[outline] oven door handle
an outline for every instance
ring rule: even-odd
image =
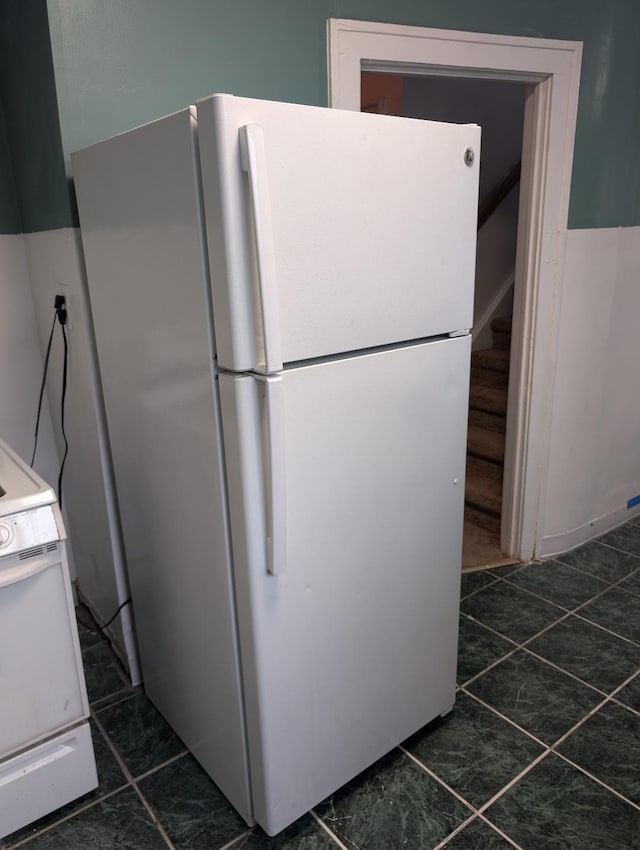
[[[51,558],[43,556],[30,558],[22,564],[2,570],[0,568],[0,589],[7,586],[29,579],[53,564]]]

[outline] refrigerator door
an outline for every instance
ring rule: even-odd
[[[198,103],[198,131],[218,355],[221,366],[236,371],[276,372],[285,363],[433,336],[472,326],[480,136],[479,128],[215,95]]]
[[[100,368],[146,693],[247,821],[251,816],[225,490],[224,469],[200,204],[194,117],[188,109],[75,153],[73,163]]]
[[[454,701],[458,618],[470,340],[468,336],[422,343],[293,368],[276,378],[221,375],[220,382],[252,783],[256,820],[273,835],[432,719],[450,708]]]

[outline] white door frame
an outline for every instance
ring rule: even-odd
[[[530,560],[539,549],[548,457],[548,439],[555,372],[559,307],[561,296],[569,198],[578,100],[582,43],[432,29],[347,20],[328,20],[329,106],[359,111],[361,70],[397,73],[505,80],[530,83],[525,106],[523,150],[514,298],[514,324],[509,388],[502,513],[501,549],[520,560]]]

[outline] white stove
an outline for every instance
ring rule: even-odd
[[[54,491],[0,440],[0,839],[98,786],[89,720],[89,711],[65,547],[65,532]]]

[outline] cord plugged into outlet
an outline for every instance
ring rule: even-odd
[[[65,325],[69,331],[72,327],[70,323],[68,294],[63,291],[59,291],[55,296],[54,301],[54,307],[56,314],[56,318],[60,325]],[[61,287],[61,289],[66,289],[66,287]]]

